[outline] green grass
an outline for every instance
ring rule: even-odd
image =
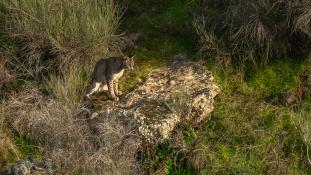
[[[303,140],[304,135],[311,128],[304,133],[300,130],[310,122],[311,105],[311,95],[292,108],[285,107],[280,105],[273,105],[265,102],[264,98],[272,94],[278,94],[289,90],[299,86],[299,74],[304,70],[310,68],[310,63],[311,57],[298,64],[289,58],[286,62],[275,61],[268,66],[255,71],[249,72],[249,76],[241,76],[241,72],[233,70],[229,71],[222,71],[213,64],[206,65],[213,73],[218,83],[222,89],[219,99],[215,101],[215,110],[208,121],[207,120],[201,129],[194,129],[189,126],[185,126],[178,129],[182,131],[182,137],[178,138],[183,142],[183,147],[173,148],[169,145],[160,146],[155,153],[159,158],[151,159],[154,161],[151,169],[155,169],[164,166],[168,174],[283,174],[287,173],[292,174],[311,174],[311,166],[306,162],[307,158],[306,147],[309,143]],[[193,144],[198,146],[206,152],[206,167],[197,171],[186,162],[177,157],[180,153],[190,149]]]
[[[15,136],[13,142],[14,140],[14,144],[19,152],[20,156],[20,158],[26,158],[28,157],[39,158],[41,154],[40,149],[40,147],[34,145],[38,145],[27,139],[21,136]]]
[[[209,121],[207,121],[202,131],[199,131],[199,136],[206,141],[206,148],[212,162],[206,172],[212,172],[212,174],[282,174],[286,172],[302,174],[309,174],[311,169],[307,163],[302,163],[302,159],[306,159],[306,143],[302,142],[303,134],[299,130],[299,126],[295,121],[299,118],[310,116],[311,108],[309,107],[311,103],[310,96],[305,99],[294,108],[289,108],[278,105],[273,105],[265,102],[264,98],[272,94],[278,94],[289,90],[299,86],[299,74],[311,65],[310,58],[298,64],[290,59],[286,59],[286,61],[276,61],[265,67],[250,73],[246,78],[241,78],[241,73],[232,71],[226,72],[221,71],[213,65],[208,66],[213,72],[222,90],[220,97],[215,104],[215,109]],[[286,135],[282,141],[282,134]]]
[[[134,12],[131,16],[126,17],[123,26],[124,30],[128,32],[139,32],[143,34],[143,38],[138,49],[134,52],[140,56],[158,60],[169,59],[178,53],[182,53],[190,55],[194,54],[195,40],[195,32],[192,26],[192,19],[194,8],[197,2],[188,0],[156,1],[142,1],[132,0],[128,3],[137,5],[132,7]]]
[[[192,19],[193,13],[196,3],[195,1],[183,0],[178,0],[166,1],[162,0],[158,1],[143,1],[131,0],[128,2],[130,11],[134,11],[129,15],[124,17],[124,21],[120,28],[128,33],[134,33],[132,32],[142,33],[142,37],[138,44],[138,48],[134,50],[136,69],[124,76],[120,82],[120,89],[123,91],[129,91],[139,86],[139,81],[144,80],[151,71],[164,65],[176,55],[181,53],[193,58],[195,51],[195,32],[192,26]],[[187,32],[187,36],[183,35]]]
[[[222,90],[219,99],[215,101],[215,111],[201,129],[195,129],[190,126],[183,126],[177,129],[183,133],[179,139],[184,146],[177,148],[167,143],[159,146],[155,151],[154,155],[144,158],[144,165],[148,172],[154,172],[162,168],[169,174],[273,174],[307,174],[311,173],[310,165],[305,163],[306,155],[306,144],[303,140],[303,135],[296,121],[298,117],[307,119],[310,112],[311,98],[309,97],[293,108],[288,108],[278,105],[273,105],[265,102],[265,97],[282,93],[299,86],[299,74],[304,70],[311,70],[311,58],[305,59],[284,58],[284,59],[275,59],[271,64],[259,67],[253,70],[254,66],[245,66],[244,72],[230,66],[224,70],[212,62],[207,62],[206,67],[212,71],[215,78]],[[134,80],[166,62],[176,54],[185,52],[191,58],[195,59],[195,38],[191,24],[195,1],[173,1],[157,3],[153,1],[144,2],[132,0],[134,12],[130,16],[125,18],[123,28],[129,32],[143,32],[143,40],[139,43],[139,47],[134,51],[141,65],[131,76]],[[198,170],[190,166],[191,162],[187,162],[187,157],[180,156],[181,153],[191,149],[191,145],[195,145],[206,152],[205,158],[206,162],[205,168]],[[162,64],[155,66],[158,61]],[[137,86],[130,83],[130,87]],[[141,9],[150,9],[145,12]]]
[[[157,59],[153,59],[149,60],[141,54],[139,53],[138,53],[134,56],[138,58],[135,59],[135,69],[127,73],[122,77],[120,83],[119,81],[120,90],[123,92],[128,92],[138,87],[141,83],[145,81],[149,73],[153,70],[158,68],[162,66],[165,62],[160,60],[158,61],[155,60]]]

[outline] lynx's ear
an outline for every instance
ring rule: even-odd
[[[127,57],[124,58],[131,60],[135,59],[134,58],[134,55],[130,54],[132,55],[128,55]]]
[[[134,54],[133,56],[124,56],[123,59],[126,60],[132,60],[134,58]]]

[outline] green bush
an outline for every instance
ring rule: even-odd
[[[228,62],[234,58],[237,61],[244,63],[248,61],[255,63],[259,60],[267,61],[272,58],[275,58],[292,54],[297,54],[309,52],[311,37],[311,4],[309,0],[230,0],[203,0],[198,11],[195,24],[196,29],[201,41],[200,53],[207,57],[212,57]]]

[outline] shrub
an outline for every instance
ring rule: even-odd
[[[125,126],[114,116],[99,116],[101,121],[91,122],[97,119],[89,118],[87,110],[84,106],[77,102],[60,101],[51,99],[45,99],[38,90],[33,88],[16,95],[12,95],[4,107],[5,115],[8,124],[23,137],[41,145],[44,149],[43,157],[52,159],[56,166],[59,174],[142,174],[140,166],[135,156],[141,144],[140,138],[136,136],[133,132],[135,126],[129,120]]]
[[[255,64],[259,60],[267,61],[272,58],[286,56],[292,53],[301,53],[309,51],[311,37],[310,33],[311,27],[311,3],[307,0],[248,0],[224,0],[220,1],[214,0],[202,0],[196,19],[195,26],[200,37],[201,46],[200,53],[206,57],[213,57],[229,61],[233,58],[240,62],[251,61]]]
[[[140,145],[140,139],[131,133],[133,127],[129,122],[126,126],[121,124],[114,116],[102,117],[104,121],[97,124],[96,133],[90,125],[89,110],[80,101],[89,76],[90,71],[99,55],[104,56],[108,55],[108,45],[113,41],[122,13],[122,8],[112,0],[68,0],[64,1],[54,0],[33,0],[29,1],[19,0],[0,0],[0,23],[4,24],[4,30],[0,32],[0,39],[10,40],[4,42],[7,46],[0,47],[9,56],[4,60],[9,62],[15,75],[24,82],[17,93],[9,94],[6,102],[1,106],[0,121],[0,131],[1,123],[5,123],[16,134],[36,144],[43,148],[42,158],[51,158],[56,165],[58,173],[63,174],[141,174],[142,172],[135,156]],[[0,76],[7,76],[5,69],[1,69]],[[8,142],[0,139],[0,146]]]
[[[37,70],[32,76],[37,76],[37,74],[49,68],[61,68],[68,67],[73,62],[79,62],[80,64],[88,66],[98,55],[103,55],[107,54],[107,49],[109,40],[116,31],[119,24],[122,13],[122,9],[112,0],[68,0],[64,1],[54,0],[34,0],[30,1],[18,0],[0,0],[1,16],[4,18],[5,32],[15,42],[17,55],[20,64],[30,69]]]

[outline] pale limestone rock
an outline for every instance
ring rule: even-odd
[[[55,168],[53,164],[50,160],[34,160],[30,158],[26,158],[28,159],[22,159],[14,163],[9,170],[8,174],[11,175],[53,175],[55,172]]]
[[[172,62],[165,67],[153,71],[142,85],[133,91],[127,94],[118,102],[107,101],[103,106],[101,111],[97,111],[97,113],[92,115],[94,117],[100,117],[112,115],[116,115],[121,119],[132,119],[137,125],[136,133],[142,136],[149,142],[159,142],[169,138],[171,132],[177,124],[183,122],[195,125],[199,124],[207,118],[214,109],[213,103],[213,99],[220,91],[213,78],[211,72],[207,70],[204,66],[197,62],[186,61],[185,56],[181,55],[176,55]]]

